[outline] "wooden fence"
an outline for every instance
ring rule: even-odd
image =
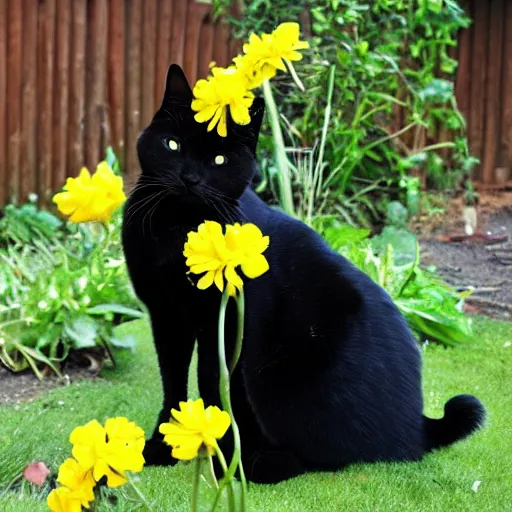
[[[512,107],[512,0],[470,0],[465,3],[469,14],[473,20],[472,26],[460,34],[458,50],[455,56],[459,61],[456,85],[456,93],[459,107],[467,120],[469,143],[472,154],[481,160],[481,164],[477,170],[477,178],[483,185],[491,185],[497,182],[497,168],[509,168],[509,184],[512,184]]]
[[[140,131],[150,120],[161,99],[167,68],[172,61],[181,64],[190,81],[194,82],[198,76],[207,76],[209,63],[214,60],[221,65],[227,64],[235,51],[226,24],[212,22],[211,6],[195,0],[0,0],[0,206],[12,198],[25,199],[30,192],[36,192],[45,202],[51,192],[60,189],[68,175],[75,175],[83,164],[92,168],[103,157],[106,144],[112,144],[125,164],[130,182],[138,170],[135,149],[135,141]]]
[[[140,131],[149,121],[161,98],[166,70],[170,62],[181,63],[191,83],[207,73],[210,60],[225,66],[239,46],[223,23],[212,23],[211,6],[197,0],[0,0],[0,206],[13,198],[24,200],[30,192],[35,192],[46,202],[50,193],[59,189],[68,175],[75,175],[83,164],[91,168],[101,159],[106,144],[112,144],[125,165],[130,186],[138,170],[134,144]],[[467,5],[474,22],[472,27],[462,33],[456,56],[460,62],[456,86],[459,104],[468,121],[471,152],[483,161],[477,175],[485,185],[495,182],[495,167],[512,167],[512,0],[468,0]]]

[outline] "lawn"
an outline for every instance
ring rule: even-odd
[[[430,344],[424,351],[424,389],[427,413],[438,417],[446,400],[455,394],[465,392],[477,394],[488,408],[489,416],[486,428],[467,441],[428,456],[421,463],[358,465],[338,473],[310,474],[273,486],[251,486],[249,510],[262,512],[353,511],[483,511],[512,510],[512,345],[512,324],[477,318],[475,343],[451,350]],[[138,423],[148,433],[152,430],[161,399],[159,379],[155,356],[146,322],[142,320],[119,327],[123,331],[134,332],[140,341],[134,354],[126,352],[119,355],[117,371],[104,371],[104,380],[78,383],[51,391],[31,403],[0,408],[0,489],[31,460],[43,460],[54,469],[70,454],[69,433],[76,426],[95,418],[102,421],[111,416],[124,415]],[[181,465],[173,468],[146,468],[140,476],[140,487],[148,499],[155,504],[154,511],[187,511],[192,467]],[[32,495],[26,485],[22,493],[0,494],[0,511],[35,512],[47,510],[45,503]],[[114,510],[130,511],[133,507],[127,500]],[[475,481],[482,481],[478,491],[471,490]]]

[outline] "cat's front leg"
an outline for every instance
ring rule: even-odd
[[[157,353],[163,389],[163,406],[160,412],[159,417],[151,438],[147,441],[144,451],[144,456],[147,465],[174,465],[177,461],[171,455],[171,448],[163,443],[163,436],[159,432],[159,424],[169,422],[172,407],[179,408],[179,402],[187,400],[187,388],[189,368],[195,341],[195,336],[189,316],[182,306],[174,304],[165,308],[150,311],[152,329],[155,346]]]

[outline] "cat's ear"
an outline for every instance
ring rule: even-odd
[[[177,101],[185,103],[191,103],[193,94],[192,95],[192,90],[184,73],[181,67],[177,64],[173,64],[169,67],[167,75],[165,91],[163,100],[163,104],[175,102]]]

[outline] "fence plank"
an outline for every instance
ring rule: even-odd
[[[187,24],[187,14],[188,10],[187,2],[180,0],[175,0],[173,3],[173,8],[172,31],[170,59],[171,63],[176,63],[183,67],[184,61],[185,28]]]
[[[52,185],[53,161],[52,157],[53,137],[53,97],[55,46],[56,0],[48,0],[39,6],[38,41],[38,108],[39,120],[38,135],[39,139],[37,172],[38,176],[38,193],[41,205],[49,205]]]
[[[7,167],[8,163],[7,158],[7,67],[6,69],[7,61],[7,0],[0,0],[0,207],[7,202],[8,197],[7,184],[8,180]]]
[[[85,80],[87,32],[87,0],[73,0],[72,5],[71,34],[71,46],[70,87],[69,95],[70,99],[70,111],[68,132],[69,136],[68,166],[67,167],[68,175],[76,176],[81,168],[85,163],[85,150],[84,146],[85,128],[85,115],[86,84]]]
[[[503,87],[502,85],[503,98],[502,113],[503,111],[502,121],[500,129],[501,135],[502,152],[500,164],[510,167],[512,166],[512,2],[506,2],[504,41],[503,79]]]
[[[505,5],[503,0],[493,0],[490,5],[489,42],[489,52],[487,60],[488,65],[486,91],[485,90],[486,102],[486,108],[485,129],[483,163],[482,174],[482,183],[487,184],[492,183],[497,161],[498,143],[500,139],[498,130],[501,125],[501,80],[502,62],[504,9]]]
[[[142,82],[141,87],[142,103],[141,120],[142,126],[149,124],[154,113],[155,107],[154,89],[156,58],[155,54],[157,17],[157,7],[156,2],[152,1],[144,3],[143,18],[142,57]]]
[[[109,65],[108,74],[109,80],[108,99],[110,107],[111,125],[112,132],[111,135],[112,144],[122,165],[124,165],[125,112],[125,90],[124,86],[125,80],[125,0],[111,0],[110,4],[109,25]]]
[[[472,154],[483,161],[484,124],[485,109],[485,89],[487,81],[487,68],[485,64],[487,59],[489,27],[489,4],[486,2],[477,2],[474,5],[474,37],[472,47],[471,82],[471,101],[469,140]]]
[[[197,78],[206,78],[209,72],[209,67],[210,63],[213,59],[214,26],[212,23],[212,17],[211,12],[203,18],[200,32],[199,47],[199,53],[197,74]]]
[[[7,77],[7,96],[9,99],[9,104],[7,120],[8,140],[7,156],[8,158],[8,178],[9,196],[17,197],[19,190],[20,154],[21,132],[21,95],[22,57],[22,5],[20,1],[10,0],[8,3],[8,21],[7,19],[8,33],[7,66],[8,70]]]
[[[86,164],[92,171],[104,156],[105,143],[108,138],[109,127],[107,119],[105,93],[106,89],[107,49],[107,30],[108,8],[106,0],[92,0],[88,17],[89,33],[88,40],[92,42],[88,47],[89,52],[87,56],[87,81],[89,93],[87,98],[86,115],[86,147],[85,160]]]
[[[138,136],[140,128],[141,98],[141,35],[142,4],[141,0],[133,0],[129,5],[127,21],[128,31],[128,44],[127,77],[125,86],[127,87],[127,110],[126,143],[126,170],[128,181],[128,187],[134,183],[139,169],[138,161],[136,151],[136,140]]]
[[[154,95],[155,101],[155,105],[160,105],[162,100],[166,76],[169,65],[171,64],[170,59],[172,21],[173,11],[173,1],[160,0],[159,5],[157,24],[156,55],[156,66]]]
[[[197,78],[198,58],[201,51],[199,45],[201,28],[204,18],[210,10],[210,6],[203,4],[198,4],[192,1],[189,5],[187,17],[187,23],[185,33],[184,62],[183,64],[185,73],[192,88],[195,83]]]
[[[36,100],[37,74],[37,38],[38,4],[37,0],[23,0],[23,37],[22,90],[22,115],[20,173],[20,193],[18,199],[22,202],[26,201],[28,194],[36,191],[36,181],[35,172],[38,140],[36,136],[37,121]]]
[[[63,186],[67,173],[68,114],[69,94],[69,53],[70,31],[70,4],[65,0],[57,0],[57,24],[56,49],[57,53],[56,62],[56,74],[54,94],[54,113],[55,117],[53,125],[53,167],[54,171],[52,183],[53,190],[58,190]]]

